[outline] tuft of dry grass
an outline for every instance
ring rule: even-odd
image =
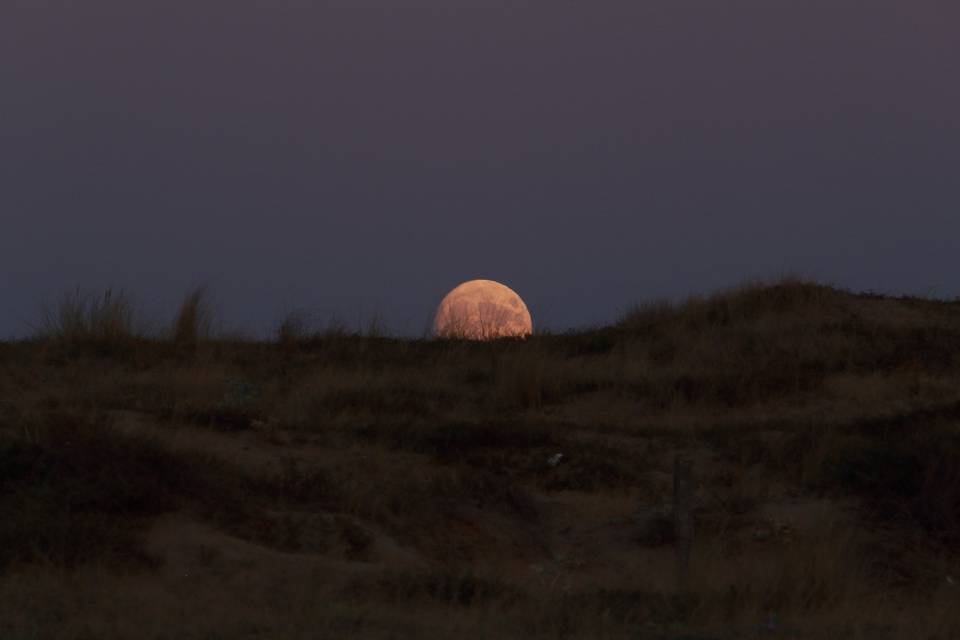
[[[186,295],[174,319],[171,331],[172,341],[178,345],[188,347],[195,346],[198,342],[210,338],[212,316],[209,301],[207,286],[199,286]]]
[[[104,351],[128,346],[138,338],[134,330],[135,310],[131,297],[122,290],[116,291],[108,289],[99,295],[84,294],[79,288],[63,295],[56,306],[43,309],[38,335],[41,339],[54,340],[63,346],[76,349],[91,347]]]
[[[294,346],[303,341],[307,338],[309,330],[309,323],[304,313],[295,311],[287,314],[280,322],[277,326],[276,335],[277,342],[281,345],[289,348]]]

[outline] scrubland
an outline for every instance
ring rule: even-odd
[[[46,313],[36,338],[0,344],[0,638],[820,638],[960,638],[960,302],[856,294],[809,282],[787,280],[743,287],[704,299],[639,305],[608,328],[485,343],[391,338],[380,328],[361,336],[339,329],[315,330],[299,317],[286,319],[271,342],[212,336],[202,289],[187,298],[167,331],[139,336],[130,299],[121,294],[70,296]],[[687,576],[676,573],[671,470],[678,454],[692,461],[696,479],[693,551]]]

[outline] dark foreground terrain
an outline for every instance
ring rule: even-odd
[[[960,630],[960,303],[855,295],[815,284],[787,281],[681,304],[641,306],[608,329],[487,343],[395,339],[330,330],[314,335],[292,317],[273,342],[203,339],[197,298],[188,302],[166,339],[136,337],[123,298],[67,301],[47,318],[45,337],[0,345],[0,638],[720,638],[957,638]],[[685,584],[676,572],[672,471],[678,453],[692,461],[696,478],[694,544]]]

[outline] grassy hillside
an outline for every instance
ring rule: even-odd
[[[334,331],[312,334],[292,317],[270,343],[211,339],[201,291],[188,298],[166,339],[136,336],[129,298],[111,293],[92,300],[73,295],[46,315],[41,338],[0,345],[0,638],[314,638],[321,637],[420,638],[947,638],[960,636],[960,418],[960,303],[853,294],[813,283],[788,281],[748,287],[678,305],[641,305],[610,328],[487,343],[393,339]],[[695,537],[688,577],[681,582],[675,569],[671,471],[678,454],[692,461],[696,478]]]

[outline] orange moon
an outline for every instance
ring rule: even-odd
[[[462,283],[447,294],[438,307],[434,323],[434,332],[437,337],[487,340],[505,337],[524,337],[533,333],[532,318],[526,305],[517,293],[508,287],[495,281],[479,279]]]

